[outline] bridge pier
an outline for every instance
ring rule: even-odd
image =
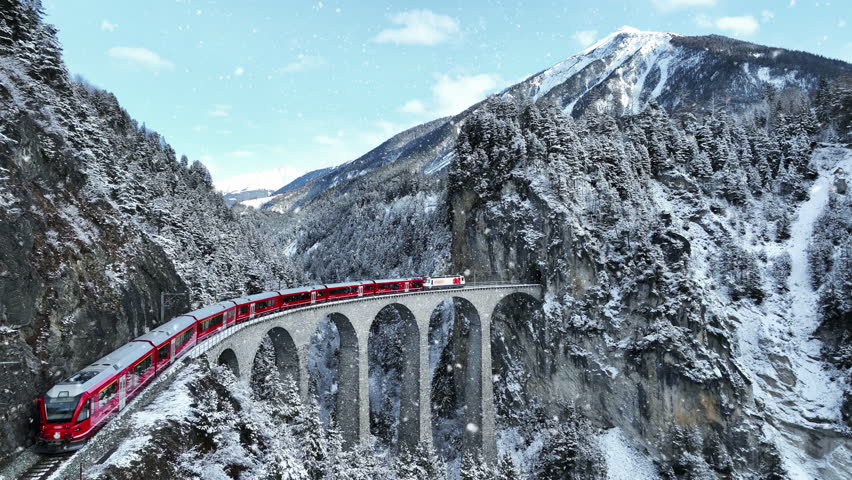
[[[299,396],[303,404],[307,405],[308,401],[310,376],[308,369],[308,363],[310,343],[309,341],[302,344],[297,344],[297,352],[299,364],[299,377],[297,385]]]
[[[481,313],[480,319],[481,331],[481,394],[480,398],[481,404],[481,416],[482,424],[480,425],[483,457],[491,464],[496,465],[497,455],[495,423],[496,423],[496,411],[493,399],[493,375],[491,355],[491,313],[487,311]]]
[[[370,426],[369,376],[369,363],[368,348],[369,328],[359,333],[359,346],[361,354],[358,357],[358,393],[356,405],[352,405],[351,401],[342,403],[341,415],[346,414],[352,415],[357,412],[358,426],[358,437],[359,443],[363,446],[369,445],[371,439]]]
[[[428,445],[432,445],[431,412],[431,389],[429,333],[429,321],[431,312],[425,316],[425,322],[422,316],[418,322],[419,334],[419,372],[418,376],[419,386],[419,442]]]

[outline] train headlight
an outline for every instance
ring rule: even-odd
[[[55,438],[53,439],[58,439],[60,438],[60,434],[59,432],[55,432],[53,437]]]

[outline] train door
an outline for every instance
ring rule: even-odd
[[[255,314],[255,305],[254,303],[250,305],[249,316],[248,318],[250,319],[254,318]]]
[[[404,282],[404,292],[409,292],[410,282]]]
[[[358,287],[357,296],[360,297],[364,296],[363,295],[364,287],[363,285],[359,286]]]
[[[121,375],[119,378],[119,410],[121,410],[125,407],[126,403],[126,382],[125,375]]]
[[[311,304],[315,304],[316,303],[317,293],[316,291],[312,291],[311,294]]]
[[[231,326],[234,324],[235,312],[236,314],[235,309],[230,309],[232,310],[227,311],[225,316],[226,320],[225,322],[226,328]]]

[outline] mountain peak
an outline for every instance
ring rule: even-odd
[[[801,52],[778,56],[784,49],[772,49],[720,36],[689,37],[667,32],[644,31],[628,26],[623,26],[580,52],[508,89],[509,94],[559,106],[567,113],[577,117],[590,108],[616,115],[641,112],[652,99],[668,110],[700,110],[713,103],[724,102],[744,108],[760,100],[769,85],[780,91],[789,87],[809,91],[815,88],[820,77],[848,71],[848,66]]]

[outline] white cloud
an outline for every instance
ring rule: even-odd
[[[586,30],[582,31],[576,31],[572,36],[572,38],[578,41],[583,47],[587,47],[593,43],[597,37],[597,30]]]
[[[101,30],[109,31],[111,32],[115,30],[115,29],[119,26],[110,22],[106,19],[104,19],[101,24],[100,27]]]
[[[475,103],[485,98],[487,94],[496,89],[500,82],[500,76],[493,74],[461,75],[453,77],[443,74],[438,76],[438,80],[432,88],[433,94],[437,103],[437,115],[442,116],[453,115],[459,113]]]
[[[114,58],[124,60],[130,65],[157,73],[164,70],[170,70],[174,69],[174,64],[155,53],[145,48],[123,47],[113,47],[108,50],[108,55]]]
[[[759,30],[760,26],[757,20],[752,16],[723,17],[714,19],[704,14],[693,16],[694,23],[701,28],[712,29],[717,29],[729,35],[742,37],[751,35],[755,33]],[[763,10],[762,15],[763,22],[767,22],[774,17],[774,13],[769,11]]]
[[[379,43],[387,43],[431,46],[441,43],[460,32],[460,23],[455,19],[445,15],[436,14],[429,10],[412,10],[388,15],[388,19],[394,24],[401,27],[382,30],[372,41]]]
[[[230,111],[232,107],[229,105],[217,104],[213,106],[213,109],[209,113],[210,116],[217,117],[227,117],[230,115]]]
[[[295,61],[288,64],[277,70],[281,73],[288,73],[299,72],[314,68],[318,68],[326,65],[327,61],[321,56],[304,55],[300,54]]]
[[[735,17],[723,17],[716,20],[715,25],[718,29],[735,36],[748,36],[756,33],[759,29],[759,23],[751,16],[737,16]]]
[[[663,11],[669,11],[681,8],[700,7],[710,7],[715,6],[717,0],[653,0],[653,3],[658,10]]]
[[[414,114],[423,113],[426,109],[425,104],[421,100],[417,99],[413,99],[408,101],[400,107],[399,111],[406,113],[416,113]]]
[[[236,76],[240,76],[244,74],[244,68],[242,67],[237,67],[234,72],[235,77]]]
[[[708,16],[704,14],[694,15],[693,19],[694,23],[699,27],[708,29],[714,27],[715,25],[712,19]]]
[[[837,26],[837,27],[842,28],[844,28],[846,25],[846,21],[842,19],[838,21]]]
[[[775,16],[774,12],[769,10],[763,10],[761,13],[761,19],[763,23],[766,23],[772,20]]]
[[[790,0],[789,5],[789,7],[792,7],[796,5],[796,0]]]

